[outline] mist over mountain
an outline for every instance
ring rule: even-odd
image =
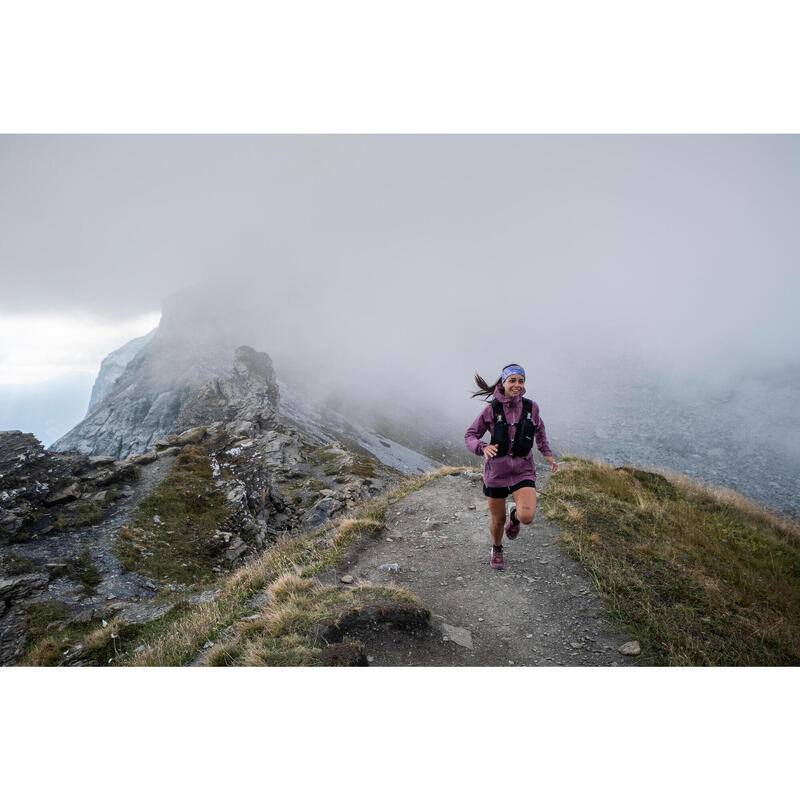
[[[233,348],[246,345],[271,356],[278,378],[306,399],[399,438],[436,459],[464,457],[463,432],[481,408],[470,396],[475,371],[493,381],[504,364],[518,360],[528,372],[528,395],[538,400],[553,446],[704,472],[778,508],[795,508],[798,269],[800,139],[780,136],[359,136],[153,137],[21,137],[6,142],[0,165],[0,263],[14,265],[0,300],[3,311],[102,315],[107,320],[155,310],[166,295],[162,332],[175,325],[175,374],[151,374],[155,361],[141,368],[148,412],[167,421],[170,394],[196,371],[214,373],[218,355],[228,366]]]
[[[55,444],[54,449],[121,456],[143,451],[172,429],[182,404],[210,378],[228,373],[234,349],[244,344],[270,354],[286,397],[378,432],[439,462],[467,463],[472,457],[463,446],[464,430],[480,411],[483,401],[470,398],[474,371],[493,382],[503,364],[515,359],[527,367],[527,393],[539,403],[552,447],[561,452],[576,452],[610,461],[671,469],[735,489],[781,511],[800,514],[797,495],[800,460],[800,364],[743,363],[713,372],[674,369],[621,348],[602,353],[596,341],[580,347],[570,341],[539,350],[536,325],[529,337],[506,349],[471,335],[469,322],[456,323],[458,310],[443,308],[440,316],[451,330],[428,348],[420,339],[430,336],[431,321],[402,303],[377,314],[348,305],[343,291],[309,292],[300,297],[290,288],[268,287],[269,272],[227,281],[198,284],[165,300],[161,325],[139,350],[118,380],[80,426]],[[392,337],[406,315],[421,322],[408,322],[405,337]],[[473,345],[481,360],[469,356]],[[495,351],[493,364],[484,352]]]

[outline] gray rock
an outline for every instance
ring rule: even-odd
[[[49,495],[44,501],[45,506],[53,506],[68,503],[76,500],[80,498],[82,493],[79,482],[73,482],[72,484]]]
[[[248,551],[248,547],[239,536],[234,536],[231,541],[230,545],[224,554],[224,557],[227,561],[232,562],[244,555]]]
[[[335,501],[333,497],[325,497],[315,504],[305,519],[305,527],[310,528],[316,527],[326,521],[334,509]]]
[[[174,607],[174,603],[132,604],[128,606],[120,613],[119,618],[123,623],[127,625],[148,623],[160,618],[170,611]]]
[[[387,563],[379,566],[377,570],[384,572],[398,572],[400,568],[399,567],[398,563],[394,562],[395,563]]]
[[[107,465],[114,464],[116,460],[114,456],[106,455],[99,455],[95,456],[90,456],[89,461],[92,466],[102,466]]]
[[[471,633],[468,629],[453,626],[443,622],[439,624],[443,633],[447,638],[462,647],[469,649],[473,649],[473,645]]]
[[[184,431],[177,436],[177,444],[183,445],[187,444],[200,443],[206,435],[206,426],[198,426]]]
[[[28,573],[25,574],[0,578],[0,600],[9,601],[17,601],[25,597],[35,590],[43,587],[48,583],[48,573]]]
[[[341,582],[345,584],[351,584],[355,581],[354,580],[353,576],[349,575],[343,575],[340,579]]]
[[[131,456],[130,459],[132,463],[139,465],[144,465],[149,464],[157,460],[157,455],[155,451],[151,451],[139,455]]]
[[[181,451],[182,448],[177,446],[171,446],[164,449],[156,451],[156,455],[159,460],[169,457],[178,455]]]
[[[138,470],[136,466],[130,462],[126,462],[105,471],[98,475],[95,479],[95,483],[100,486],[105,486],[121,482],[130,482],[138,479]]]
[[[222,590],[218,589],[211,589],[195,595],[190,596],[187,600],[188,603],[195,604],[211,602],[217,598]]]

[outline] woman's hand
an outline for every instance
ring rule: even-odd
[[[491,457],[496,456],[498,449],[498,444],[489,444],[484,447],[483,451],[483,455],[486,461]]]
[[[546,455],[545,460],[551,463],[551,472],[555,473],[558,469],[558,464],[555,459],[551,456],[547,456]]]

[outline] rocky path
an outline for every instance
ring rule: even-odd
[[[376,537],[348,555],[337,571],[324,577],[337,584],[344,575],[377,584],[395,583],[413,592],[433,614],[433,624],[429,632],[414,635],[385,631],[366,643],[372,665],[529,665],[624,666],[635,662],[617,651],[631,636],[612,630],[606,620],[605,606],[581,567],[556,544],[561,532],[538,508],[533,524],[523,527],[518,540],[505,542],[506,571],[490,570],[489,514],[479,476],[461,473],[437,478],[389,508],[386,528]],[[545,492],[550,467],[537,467],[537,489]]]

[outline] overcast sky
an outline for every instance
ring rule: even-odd
[[[668,375],[723,375],[749,364],[774,364],[797,357],[800,138],[792,136],[383,136],[5,136],[0,139],[0,383],[24,383],[99,365],[101,356],[155,324],[164,296],[211,280],[221,313],[241,321],[252,344],[268,350],[279,364],[312,371],[335,383],[339,371],[379,394],[399,381],[440,381],[463,397],[476,369],[492,380],[507,361],[519,360],[554,381],[565,365],[624,355],[644,356]]]

